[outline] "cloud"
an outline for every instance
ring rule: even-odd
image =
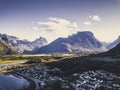
[[[95,21],[100,21],[102,19],[98,16],[96,15],[91,18]]]
[[[38,31],[40,29],[37,27],[32,27],[32,30]]]
[[[48,37],[48,33],[49,35],[49,39],[55,39],[59,37],[67,37],[67,36],[77,32],[79,29],[79,28],[76,22],[73,22],[66,19],[55,17],[51,17],[46,20],[48,21],[42,21],[41,23],[41,21],[36,24],[38,24],[37,27],[33,27],[32,29],[38,31],[42,32],[41,33],[41,35],[45,36],[43,37]]]
[[[95,16],[90,16],[88,17],[94,21],[101,21],[101,18],[97,15],[93,15]]]
[[[91,22],[90,21],[86,21],[82,24],[87,25],[91,25]]]
[[[78,29],[78,24],[77,26],[76,22],[71,22],[68,20],[60,18],[54,17],[56,18],[53,17],[51,17],[47,20],[49,21],[43,22],[38,22],[39,28],[40,30],[44,30],[47,31],[45,30],[49,31],[47,30],[54,31],[67,31],[74,30]]]

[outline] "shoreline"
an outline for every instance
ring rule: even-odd
[[[30,84],[28,88],[24,89],[27,90],[36,90],[36,83],[31,79],[27,77],[16,72],[12,71],[13,72],[8,72],[13,75],[18,75],[22,77],[27,80]]]

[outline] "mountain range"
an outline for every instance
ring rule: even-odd
[[[21,53],[23,53],[25,50],[30,51],[34,50],[35,48],[39,48],[48,44],[46,39],[41,37],[35,40],[35,41],[21,40],[18,38],[14,36],[12,36],[5,34],[0,34],[0,39],[7,43],[7,44],[11,46],[11,48]]]
[[[91,52],[96,52],[94,51],[98,52],[96,51],[100,52],[108,50],[106,48],[102,43],[103,42],[98,41],[95,37],[92,32],[86,31],[82,32],[77,32],[77,33],[67,37],[68,38],[59,38],[54,41],[53,42],[49,44],[34,51],[32,52],[35,53],[76,53]]]
[[[23,53],[30,54],[28,53],[35,54],[41,54],[45,53],[43,54],[50,53],[78,53],[99,52],[103,52],[108,50],[114,47],[119,43],[120,43],[120,35],[116,40],[111,43],[102,42],[96,39],[96,38],[92,32],[88,31],[83,31],[85,32],[78,32],[75,34],[71,35],[66,38],[59,38],[55,40],[49,44],[48,43],[46,39],[42,37],[40,37],[37,39],[33,41],[24,40],[20,40],[20,39],[14,36],[12,36],[5,34],[0,34],[0,39],[5,42],[5,43],[9,45],[10,48],[15,50],[21,53]]]

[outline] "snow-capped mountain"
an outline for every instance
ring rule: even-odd
[[[99,51],[97,52],[105,51],[106,49],[104,45],[103,46],[102,42],[98,41],[94,36],[92,32],[86,31],[84,32],[79,32],[76,34],[74,34],[70,36],[67,38],[59,38],[54,41],[48,45],[40,48],[37,50],[33,51],[33,53],[77,53],[90,52]]]
[[[37,39],[36,40],[31,42],[32,41],[24,40],[20,40],[19,38],[5,34],[0,34],[0,38],[4,41],[11,46],[11,48],[15,49],[16,51],[21,52],[21,53],[25,51],[25,50],[30,51],[34,50],[35,48],[39,48],[43,46],[47,45],[47,40],[46,39],[41,37]]]

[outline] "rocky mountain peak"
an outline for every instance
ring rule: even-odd
[[[70,36],[66,38],[59,38],[55,40],[48,45],[41,48],[36,51],[35,53],[67,53],[71,52],[69,53],[78,52],[93,51],[102,51],[104,46],[103,44],[94,37],[93,33],[88,31],[83,31],[85,32],[77,32],[77,33]]]
[[[39,48],[43,46],[47,45],[47,40],[46,39],[41,37],[37,39],[34,41],[32,41],[32,42],[25,39],[24,40],[20,40],[20,39],[14,36],[12,36],[5,34],[0,34],[0,38],[8,44],[14,49],[17,50],[17,51],[22,53],[23,52],[26,50],[31,51],[34,49],[39,47]]]

